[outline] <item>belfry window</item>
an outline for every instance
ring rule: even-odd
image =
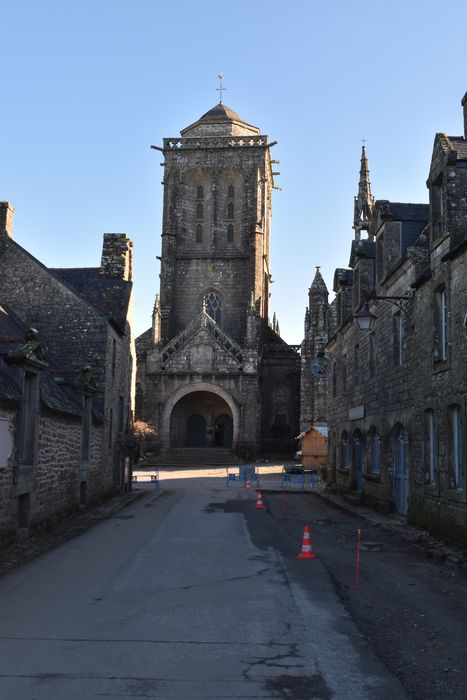
[[[228,197],[229,199],[233,199],[234,197],[234,187],[231,183],[228,188]]]
[[[233,243],[234,239],[234,228],[232,224],[229,224],[227,230],[227,242],[229,243]]]
[[[230,220],[234,218],[234,206],[233,202],[229,202],[228,205],[228,206],[227,218]]]
[[[203,228],[202,224],[197,224],[196,229],[196,241],[197,243],[201,243],[203,239]]]
[[[221,320],[221,314],[222,304],[221,300],[219,296],[213,292],[209,292],[205,298],[206,306],[206,310],[209,316],[220,326]]]
[[[204,191],[202,186],[200,184],[197,189],[197,199],[203,199],[204,197]]]
[[[203,205],[202,203],[198,203],[196,207],[196,218],[198,219],[202,219],[203,217]]]

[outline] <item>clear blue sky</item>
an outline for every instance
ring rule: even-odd
[[[160,153],[149,149],[193,122],[218,101],[218,71],[225,72],[225,103],[279,143],[273,150],[282,175],[275,180],[283,189],[274,193],[272,231],[272,310],[276,310],[284,339],[294,343],[301,342],[308,287],[319,264],[330,292],[335,267],[347,267],[352,236],[353,198],[357,191],[361,138],[366,138],[372,187],[375,198],[412,202],[427,202],[426,180],[435,132],[462,135],[463,127],[460,100],[467,88],[466,0],[435,2],[431,0],[316,1],[306,0],[244,2],[126,0],[2,0],[1,81],[0,199],[11,201],[16,209],[14,238],[48,266],[99,266],[103,232],[127,232],[134,241],[134,270],[137,334],[149,327],[154,298],[158,285],[162,197]]]

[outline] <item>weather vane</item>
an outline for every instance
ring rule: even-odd
[[[220,87],[216,89],[216,90],[220,92],[220,95],[219,102],[222,103],[222,93],[227,89],[223,88],[223,82],[224,76],[222,72],[221,71],[218,75],[218,77],[220,81]]]

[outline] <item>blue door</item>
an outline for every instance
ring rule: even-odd
[[[402,430],[395,440],[394,447],[394,499],[396,512],[403,514],[407,514],[408,484],[408,472],[406,454],[406,447],[403,436]]]
[[[354,457],[356,480],[356,487],[357,491],[362,491],[363,485],[363,445],[361,435],[354,437]]]
[[[205,418],[201,415],[195,414],[188,417],[187,424],[187,447],[204,447],[206,440],[206,423]]]

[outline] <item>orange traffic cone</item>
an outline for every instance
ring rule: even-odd
[[[257,491],[257,495],[256,506],[254,506],[258,509],[264,509],[265,507],[262,497],[262,495],[261,491]]]
[[[304,530],[301,551],[297,558],[302,559],[312,559],[316,558],[316,554],[312,550],[312,545],[311,538],[308,526],[304,525]]]
[[[251,487],[250,481],[251,480],[247,479],[245,485],[245,489],[248,491],[250,491]]]

